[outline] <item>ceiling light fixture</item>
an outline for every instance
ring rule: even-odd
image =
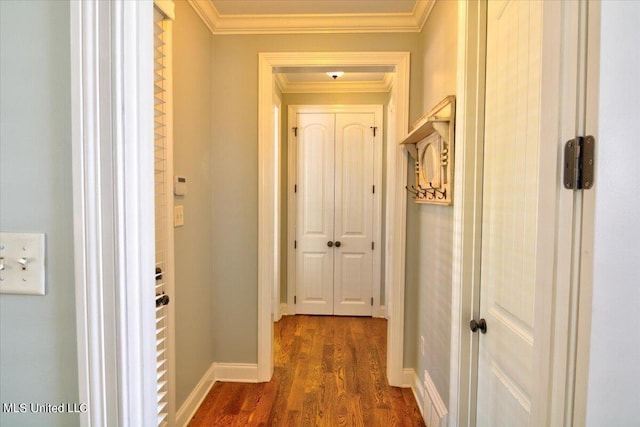
[[[335,80],[339,77],[340,77],[345,73],[341,71],[329,71],[331,72],[327,72],[326,74]]]

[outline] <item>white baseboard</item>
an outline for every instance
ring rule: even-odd
[[[422,415],[424,411],[423,405],[424,401],[424,389],[422,384],[414,369],[403,369],[403,386],[411,389],[413,393],[414,397]]]
[[[386,310],[385,305],[380,305],[379,307],[375,307],[372,311],[372,317],[379,318],[386,318]],[[295,306],[292,312],[289,312],[289,307],[287,303],[280,303],[280,317],[288,315],[295,315]],[[274,321],[281,320],[278,319]]]
[[[176,426],[182,426],[186,427],[200,406],[215,382],[215,362],[208,369],[196,386],[176,413]]]
[[[422,383],[413,369],[403,369],[403,384],[407,387],[411,387],[415,398],[427,427],[447,427],[448,417],[448,412],[445,404],[438,392],[430,376],[426,370],[424,372],[424,380]]]
[[[235,382],[258,383],[258,368],[257,364],[243,363],[214,363],[215,370],[214,368],[215,381]]]
[[[290,315],[288,305],[285,301],[285,303],[280,303],[280,311],[281,317],[285,315]]]
[[[258,378],[258,371],[257,364],[227,363],[212,363],[186,400],[176,413],[176,426],[186,427],[193,417],[216,381],[256,383]]]

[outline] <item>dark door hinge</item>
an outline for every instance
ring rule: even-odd
[[[580,137],[567,141],[564,148],[564,170],[563,183],[565,188],[572,190],[588,189],[592,188],[594,180],[594,168],[595,138],[592,136]]]
[[[371,249],[374,250],[375,249],[375,245],[373,241],[371,243]]]
[[[374,299],[375,298],[371,297],[371,306],[375,305],[374,304]]]
[[[297,193],[297,184],[294,184],[294,193]]]
[[[294,296],[294,304],[297,304],[297,296]]]
[[[298,137],[297,136],[297,133],[298,127],[292,127],[293,133],[294,131],[294,136]]]
[[[294,240],[294,249],[297,249],[297,240]]]
[[[372,188],[372,193],[375,194],[375,185],[373,185]]]
[[[373,136],[375,137],[376,135],[377,127],[373,126],[369,127],[371,128],[373,132]]]

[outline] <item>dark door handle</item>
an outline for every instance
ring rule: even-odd
[[[485,334],[487,331],[487,324],[484,318],[477,321],[475,319],[470,321],[470,327],[471,331],[475,333],[476,331],[480,330],[481,333]]]
[[[341,246],[341,242],[340,241],[336,241],[335,244],[336,247],[340,247]]]
[[[328,247],[331,247],[335,244],[331,241],[328,241],[327,244]]]
[[[161,306],[166,306],[170,301],[169,296],[163,293],[163,294],[156,295],[156,299],[155,304],[156,308],[160,307]]]

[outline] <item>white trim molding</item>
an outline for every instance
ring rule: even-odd
[[[215,383],[215,374],[216,364],[214,363],[210,365],[210,366],[176,413],[175,426],[187,427],[193,417]]]
[[[414,398],[422,415],[424,420],[424,387],[418,376],[416,372],[413,368],[404,368],[403,371],[403,387],[411,388]]]
[[[214,363],[215,371],[214,369],[215,381],[233,382],[254,383],[258,383],[258,365],[250,363]]]
[[[448,412],[445,404],[427,370],[425,369],[423,383],[424,389],[423,418],[427,427],[446,427],[448,422]]]
[[[454,239],[452,275],[451,340],[449,400],[449,424],[453,426],[462,425],[474,425],[477,372],[478,337],[471,334],[467,324],[472,317],[478,318],[479,307],[481,227],[484,127],[484,67],[486,36],[486,4],[482,2],[460,2],[458,6],[458,57],[456,119],[455,139],[457,144],[454,163],[460,167],[455,167],[454,216]]]
[[[291,82],[284,73],[276,73],[274,77],[279,88],[284,93],[386,93],[390,91],[393,81],[393,76],[389,73],[385,73],[384,78],[380,80],[364,81],[327,81],[321,82],[317,81],[303,82]]]
[[[227,382],[258,383],[258,371],[257,364],[231,363],[212,363],[177,412],[175,426],[187,427],[189,423],[197,411],[216,382],[222,381]]]
[[[205,23],[213,34],[313,34],[336,33],[379,33],[420,32],[433,8],[436,0],[416,0],[413,11],[404,13],[374,13],[332,14],[257,14],[229,15],[219,13],[212,1],[208,0],[188,0],[189,3]]]
[[[430,376],[426,370],[424,372],[424,380],[421,382],[415,370],[411,368],[403,369],[403,386],[411,388],[415,399],[427,427],[447,427],[448,419],[448,412],[445,404]]]
[[[120,425],[153,425],[157,424],[156,378],[155,351],[154,277],[154,225],[153,180],[153,90],[148,78],[153,74],[153,2],[143,2],[86,0],[82,2],[71,2],[70,13],[71,41],[72,117],[73,195],[74,203],[74,246],[79,384],[79,401],[88,404],[88,411],[80,416],[80,425],[96,427]],[[137,55],[147,51],[150,55]]]
[[[406,192],[407,160],[406,153],[398,143],[407,133],[408,125],[410,56],[408,52],[277,52],[259,54],[259,132],[258,136],[259,192],[258,211],[259,221],[258,266],[258,381],[269,381],[273,372],[273,329],[271,299],[273,265],[279,255],[273,252],[275,207],[281,204],[275,186],[275,178],[279,173],[274,162],[272,105],[273,93],[273,68],[278,67],[310,67],[328,64],[339,66],[393,66],[395,71],[395,77],[391,93],[394,104],[396,121],[395,134],[387,142],[386,171],[387,188],[386,213],[387,223],[385,238],[386,245],[385,260],[386,307],[389,313],[388,332],[387,374],[390,385],[402,386],[404,315],[405,255],[406,220]]]

